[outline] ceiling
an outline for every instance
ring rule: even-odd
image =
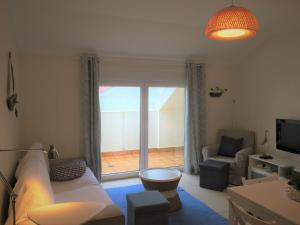
[[[282,34],[283,31],[291,33],[299,29],[300,10],[300,0],[235,0],[236,5],[246,7],[256,14],[261,26],[261,30],[255,38],[243,41],[227,42],[219,42],[208,40],[204,37],[204,28],[210,16],[216,11],[230,5],[230,0],[21,0],[10,0],[11,15],[16,35],[18,50],[25,52],[68,52],[77,53],[85,51],[94,51],[104,55],[151,57],[161,57],[183,59],[194,57],[205,59],[229,60],[241,58],[250,51],[274,36]]]

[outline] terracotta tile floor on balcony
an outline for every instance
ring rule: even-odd
[[[139,151],[134,150],[132,151],[105,152],[101,154],[102,162],[102,170],[103,174],[120,173],[122,172],[135,171],[139,170]],[[170,167],[179,166],[183,165],[183,153],[182,146],[178,148],[156,149],[151,149],[149,152],[149,167]]]

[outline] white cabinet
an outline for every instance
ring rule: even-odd
[[[248,179],[261,177],[273,175],[271,174],[276,173],[279,177],[284,177],[288,176],[292,169],[293,168],[289,161],[288,159],[278,156],[272,155],[273,159],[263,159],[258,156],[260,156],[258,153],[257,155],[253,155],[249,156],[248,178]],[[299,168],[294,168],[298,171],[299,171]]]

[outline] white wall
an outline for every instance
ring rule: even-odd
[[[108,152],[126,150],[135,150],[140,149],[140,112],[101,112],[101,130],[102,128],[101,151],[104,152]],[[149,134],[148,143],[150,148],[159,148],[159,130],[159,111],[150,111],[148,117],[149,115],[149,124],[148,126],[149,130]],[[174,145],[169,141],[169,147]]]
[[[206,89],[207,95],[206,101],[207,111],[207,116],[206,125],[207,135],[206,139],[208,144],[216,143],[216,137],[218,129],[225,128],[230,128],[234,127],[233,118],[233,112],[234,106],[233,102],[235,94],[234,77],[233,68],[231,65],[221,64],[217,62],[208,62],[206,65]],[[229,90],[219,98],[213,98],[209,96],[209,89],[218,86],[221,88],[226,88]]]
[[[0,1],[0,66],[0,133],[0,149],[12,148],[19,147],[19,119],[16,119],[13,113],[9,112],[6,105],[7,65],[8,56],[8,52],[11,50],[14,56],[17,54],[16,53],[13,34],[10,28],[11,24],[9,18],[7,5],[7,1]],[[7,178],[11,179],[13,176],[13,171],[15,167],[16,163],[17,155],[13,153],[6,153],[0,152],[0,170]],[[7,192],[5,192],[4,186],[0,181],[0,224],[2,222],[6,213],[3,204],[4,203],[3,199]],[[15,56],[14,60],[16,72],[17,90],[20,86],[19,77],[20,70],[19,70],[17,58]]]
[[[184,104],[185,96],[185,92],[184,88],[178,88],[170,97],[167,102],[163,105],[159,112],[159,129],[158,133],[159,137],[159,147],[163,148],[172,147],[177,147],[184,146],[184,110],[185,108]]]
[[[21,123],[22,135],[21,140],[23,144],[28,144],[38,140],[46,144],[54,143],[61,152],[62,157],[74,157],[82,155],[81,127],[82,122],[80,112],[81,112],[80,87],[80,65],[79,56],[66,55],[40,54],[24,54],[20,55],[22,75],[22,104]],[[174,60],[123,58],[103,58],[101,61],[101,80],[106,84],[108,83],[119,82],[123,84],[128,84],[131,78],[137,83],[145,82],[160,83],[183,83],[185,79],[184,68],[184,62],[179,62]],[[215,141],[216,130],[222,127],[228,127],[232,125],[232,101],[233,85],[231,67],[217,63],[207,63],[207,90],[211,87],[217,86],[228,88],[229,92],[225,94],[222,98],[214,99],[207,97],[207,109],[208,113],[207,122],[207,139],[210,144]]]
[[[79,57],[56,55],[22,55],[20,57],[20,69],[22,73],[21,81],[22,85],[21,120],[21,129],[22,133],[21,140],[24,145],[28,145],[36,141],[40,141],[46,145],[53,143],[55,144],[62,157],[76,157],[82,155],[81,125],[80,88],[80,65]]]
[[[135,150],[139,149],[139,145],[140,141],[139,139],[140,135],[140,112],[101,112],[101,130],[103,130],[101,137],[101,149],[103,152],[107,152],[125,150]]]
[[[236,123],[238,127],[246,128],[255,131],[256,135],[256,143],[258,148],[264,136],[264,130],[269,129],[269,142],[268,149],[273,153],[285,155],[286,157],[299,158],[292,154],[285,154],[281,151],[276,151],[276,141],[275,118],[300,119],[300,69],[299,65],[300,61],[300,32],[296,33],[286,33],[281,36],[277,36],[265,43],[253,52],[241,65],[235,75],[237,91],[236,95],[237,101],[235,112]]]
[[[101,82],[104,83],[108,82],[109,83],[113,82],[129,84],[135,83],[138,84],[149,83],[157,83],[161,84],[166,83],[184,83],[185,78],[184,73],[184,65],[182,61],[165,59],[141,58],[119,58],[103,57],[101,61],[102,62],[101,69]]]
[[[148,115],[148,144],[149,148],[159,148],[159,122],[160,118],[159,115],[159,111],[150,111]]]

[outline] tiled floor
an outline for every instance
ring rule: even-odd
[[[102,161],[102,168],[103,174],[119,173],[122,172],[135,171],[139,170],[139,151],[126,151],[122,152],[117,152],[105,153],[101,155]],[[168,149],[159,149],[155,150],[151,149],[149,152],[149,163],[148,167],[168,167],[179,166],[183,165],[183,152],[182,148],[172,148]]]
[[[190,175],[183,173],[183,175],[179,184],[181,187],[204,203],[209,207],[226,218],[228,218],[228,195],[226,191],[222,192],[219,192],[199,187],[199,176],[195,175]],[[139,178],[133,178],[129,179],[125,179],[112,181],[107,181],[102,183],[103,187],[105,188],[109,188],[123,186],[127,186],[136,184],[140,184],[141,182]]]

